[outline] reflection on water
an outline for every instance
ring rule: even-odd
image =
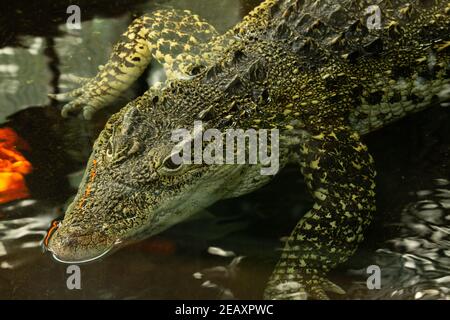
[[[449,225],[450,217],[450,181],[443,179],[436,179],[434,189],[416,191],[412,196],[416,200],[406,205],[400,215],[400,220],[385,226],[386,228],[395,228],[396,236],[386,241],[386,247],[377,250],[372,261],[381,268],[383,289],[373,294],[372,298],[421,299],[450,299],[450,229]],[[353,273],[359,274],[364,273],[357,271]],[[356,286],[352,290],[357,290]]]
[[[42,250],[41,249],[42,240],[51,221],[55,216],[54,208],[39,203],[35,200],[23,200],[1,207],[0,234],[0,269],[12,269],[31,265],[34,259],[40,258]]]
[[[235,280],[239,271],[239,266],[241,262],[245,257],[243,256],[237,256],[233,251],[226,251],[217,247],[208,247],[208,253],[215,255],[232,259],[228,265],[220,265],[205,269],[200,272],[193,273],[194,278],[202,281],[201,287],[208,288],[217,291],[217,299],[234,299],[235,297],[231,289],[226,287],[226,283]]]
[[[123,104],[102,112],[90,123],[77,118],[62,120],[59,115],[60,105],[51,105],[46,93],[66,91],[73,86],[73,75],[90,77],[95,74],[98,66],[106,61],[112,45],[135,14],[161,7],[189,8],[203,16],[222,31],[232,25],[259,1],[166,0],[157,2],[91,0],[83,13],[83,31],[67,31],[64,26],[65,8],[56,1],[54,11],[36,7],[34,16],[27,13],[11,18],[11,25],[0,27],[0,32],[8,35],[0,38],[0,121],[28,142],[32,151],[27,157],[35,170],[25,177],[31,197],[25,200],[18,200],[0,205],[0,298],[44,298],[161,299],[165,298],[252,299],[261,298],[265,283],[277,260],[282,239],[312,205],[297,168],[287,167],[271,184],[252,194],[220,202],[202,213],[156,237],[128,246],[98,262],[82,265],[82,290],[68,290],[66,286],[66,265],[58,263],[42,250],[41,244],[52,220],[60,218],[75,192],[93,141],[109,115]],[[448,182],[450,171],[450,111],[437,107],[365,138],[377,162],[378,179],[378,215],[357,255],[330,276],[348,291],[347,298],[400,299],[450,298],[450,242],[449,238],[450,186]],[[369,291],[365,285],[367,265],[378,264],[382,271],[382,291]],[[124,97],[129,100],[146,89],[154,74],[150,72]],[[49,24],[44,27],[31,28],[38,20]]]
[[[44,54],[46,43],[42,37],[25,37],[22,41],[23,47],[12,47],[0,48],[0,106],[1,110],[0,115],[0,122],[4,122],[7,115],[9,115],[33,105],[47,105],[50,101],[46,93],[50,91],[51,74],[48,65],[47,58]]]
[[[401,220],[401,237],[397,237],[389,241],[392,249],[380,251],[379,263],[384,263],[383,256],[396,257],[400,260],[397,266],[399,276],[389,280],[392,286],[396,288],[392,295],[404,295],[405,297],[418,299],[425,298],[450,298],[450,230],[449,226],[450,218],[450,182],[445,179],[438,179],[436,183],[436,189],[417,191],[417,201],[407,206],[402,213]],[[391,263],[390,267],[395,267]]]

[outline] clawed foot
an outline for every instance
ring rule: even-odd
[[[76,83],[82,86],[71,91],[57,94],[48,94],[49,97],[58,101],[70,101],[65,105],[64,105],[61,111],[61,115],[64,117],[68,117],[72,113],[76,113],[82,110],[84,118],[88,120],[91,119],[96,110],[95,106],[89,103],[98,100],[93,93],[92,83],[94,78],[89,78],[79,77],[74,75],[70,75],[66,77],[69,82]]]
[[[61,115],[64,117],[68,117],[71,113],[75,114],[81,111],[85,119],[90,120],[95,113],[95,112],[104,107],[122,95],[120,92],[111,87],[105,74],[101,73],[105,66],[99,66],[100,73],[96,76],[92,78],[80,77],[72,74],[64,75],[64,79],[69,83],[75,84],[79,86],[78,88],[67,92],[55,94],[48,94],[49,97],[61,102],[69,102],[61,109]]]
[[[318,300],[330,300],[326,292],[331,292],[339,294],[345,294],[344,290],[324,277],[316,276],[312,276],[307,279],[302,277],[295,277],[291,275],[283,279],[274,275],[269,282],[264,293],[264,299],[271,300],[305,300],[309,299]]]

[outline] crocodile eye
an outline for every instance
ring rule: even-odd
[[[170,156],[166,158],[163,163],[163,167],[167,170],[172,172],[176,171],[182,167],[182,164],[180,163],[175,163],[172,158],[172,156]]]

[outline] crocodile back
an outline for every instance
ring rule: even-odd
[[[284,41],[290,43],[295,52],[310,59],[310,62],[325,62],[331,59],[341,59],[353,62],[364,56],[378,54],[397,48],[405,48],[409,50],[421,50],[432,42],[448,38],[450,33],[450,2],[440,0],[417,0],[413,1],[403,0],[394,1],[390,0],[375,1],[345,0],[338,1],[330,0],[286,0],[276,2],[268,9],[270,18],[265,32],[271,39]]]
[[[310,76],[324,79],[324,87],[331,93],[342,98],[336,100],[348,110],[348,118],[352,126],[361,134],[371,132],[412,112],[416,112],[437,102],[450,99],[449,89],[450,65],[450,2],[441,0],[383,0],[377,1],[343,0],[338,2],[331,0],[285,0],[279,1],[267,0],[250,14],[234,31],[276,42],[296,55],[302,70],[309,72]],[[259,14],[260,20],[256,19]]]

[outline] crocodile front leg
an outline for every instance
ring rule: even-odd
[[[357,134],[344,125],[333,129],[320,128],[320,134],[308,136],[303,140],[299,154],[301,169],[310,192],[316,201],[312,209],[300,221],[288,239],[278,263],[270,279],[265,292],[265,299],[328,299],[326,291],[344,293],[344,291],[326,278],[328,271],[346,260],[355,252],[358,244],[363,240],[363,231],[369,224],[375,209],[375,174],[372,158]]]
[[[206,45],[212,38],[218,35],[214,27],[188,11],[170,10],[161,10],[149,15],[145,15],[134,20],[119,42],[114,48],[109,60],[105,66],[101,67],[99,72],[94,78],[76,80],[83,86],[70,92],[49,96],[61,101],[72,100],[62,108],[62,115],[66,117],[69,113],[83,109],[83,116],[88,119],[98,110],[106,106],[112,102],[134,83],[147,67],[151,60],[153,58],[163,65],[168,79],[187,77],[186,72],[190,65],[205,63],[212,58],[212,54]],[[210,50],[218,50],[217,46]]]

